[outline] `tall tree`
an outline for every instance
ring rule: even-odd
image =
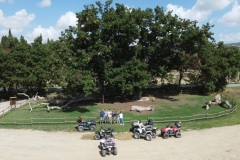
[[[44,94],[45,92],[44,87],[46,87],[48,82],[51,80],[51,76],[49,76],[51,71],[50,71],[51,69],[50,64],[52,63],[51,60],[53,60],[49,58],[51,53],[50,49],[49,49],[45,43],[44,45],[42,41],[42,37],[41,35],[36,38],[35,38],[33,43],[31,45],[30,56],[31,54],[31,60],[28,65],[31,66],[31,79],[32,85],[29,87],[36,87],[40,93],[40,94]]]
[[[9,32],[8,36],[3,36],[1,40],[1,52],[3,55],[1,56],[2,60],[2,63],[1,82],[4,88],[5,91],[8,87],[8,92],[12,92],[12,90],[15,86],[15,82],[17,82],[17,78],[15,74],[16,71],[19,66],[17,62],[16,61],[16,57],[11,53],[15,50],[14,49],[19,43],[18,39],[12,35],[11,30],[9,30]]]
[[[23,87],[25,88],[28,84],[29,80],[29,76],[31,73],[30,69],[31,69],[27,64],[30,60],[31,56],[30,55],[30,49],[31,47],[24,38],[25,37],[21,36],[19,41],[20,42],[16,44],[14,48],[12,48],[12,53],[9,55],[8,60],[12,61],[13,59],[14,63],[15,64],[10,64],[14,66],[13,73],[11,77],[12,81],[17,89],[19,87]]]
[[[221,42],[217,44],[219,45],[210,44],[206,47],[204,47],[202,53],[200,57],[201,61],[201,65],[200,69],[201,71],[200,82],[206,91],[211,92],[218,92],[224,90],[224,89],[228,83],[227,80],[228,77],[235,77],[237,74],[239,70],[239,62],[237,62],[237,58],[239,55],[239,49],[224,46]]]
[[[91,72],[87,75],[95,81],[96,85],[100,87],[103,95],[105,94],[105,88],[109,88],[114,89],[118,84],[111,80],[111,84],[109,79],[114,78],[112,74],[113,70],[124,71],[120,68],[124,68],[132,59],[136,58],[138,50],[137,49],[137,45],[135,45],[136,40],[139,39],[139,29],[134,20],[130,9],[120,4],[116,4],[116,8],[111,6],[112,1],[106,1],[106,3],[102,4],[98,2],[94,5],[85,6],[85,9],[81,12],[77,13],[78,23],[77,28],[71,28],[67,31],[71,34],[76,35],[71,38],[73,45],[72,49],[78,62],[78,67],[75,67],[80,71],[76,73],[83,72],[84,68]],[[144,79],[138,79],[138,81],[144,81],[149,80],[149,76],[146,75]],[[135,83],[141,85],[141,83],[135,81],[131,81],[131,83]],[[125,71],[119,74],[124,78]],[[123,93],[121,94],[126,94],[125,90]],[[144,70],[143,73],[147,73]],[[92,74],[95,77],[91,77]],[[139,88],[143,88],[140,85]],[[129,94],[134,92],[128,92]],[[103,97],[103,103],[104,101],[104,95]],[[128,21],[130,23],[125,23]],[[144,67],[141,69],[145,69]]]

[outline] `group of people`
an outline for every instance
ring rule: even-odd
[[[115,124],[125,125],[124,124],[123,115],[123,111],[116,111],[114,108],[113,110],[107,109],[104,110],[103,108],[100,112],[99,110],[100,114],[100,122],[99,120],[100,124],[106,123]]]

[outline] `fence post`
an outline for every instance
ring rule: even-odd
[[[64,122],[66,125],[66,116],[64,119],[65,122]]]

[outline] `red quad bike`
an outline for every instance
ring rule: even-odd
[[[180,138],[181,136],[181,129],[180,131],[181,126],[180,122],[176,122],[178,123],[175,123],[175,126],[171,126],[170,128],[170,126],[166,126],[166,127],[161,129],[161,137],[163,137],[165,139],[169,138],[171,136],[175,136],[176,138]]]

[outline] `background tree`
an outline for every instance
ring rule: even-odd
[[[5,67],[9,68],[9,74],[11,78],[11,80],[14,84],[16,89],[20,88],[21,87],[26,89],[29,83],[29,76],[31,73],[31,68],[27,65],[30,60],[31,56],[30,55],[30,51],[31,47],[24,38],[25,37],[21,36],[20,39],[19,43],[16,44],[14,48],[13,46],[11,53],[9,54],[8,55],[8,60],[11,62],[7,62],[7,66]]]
[[[224,46],[223,43],[219,43],[218,46],[211,44],[208,45],[208,47],[204,48],[201,57],[201,79],[200,84],[204,87],[205,91],[210,92],[217,92],[221,91],[225,88],[228,83],[227,81],[227,77],[234,77],[236,76],[239,64],[235,59],[239,52],[230,52],[232,51],[228,49],[230,48]]]
[[[211,92],[223,90],[227,83],[227,78],[235,78],[238,72],[240,67],[238,59],[239,55],[239,48],[235,47],[228,47],[221,43],[216,44],[210,31],[213,26],[208,23],[200,27],[196,21],[192,21],[173,16],[171,12],[167,12],[158,6],[154,9],[148,8],[144,10],[137,8],[130,8],[118,3],[112,6],[112,0],[108,0],[103,4],[99,2],[84,7],[84,9],[76,14],[78,20],[76,27],[71,26],[63,32],[57,41],[50,40],[46,43],[42,43],[42,36],[36,37],[33,43],[28,44],[23,35],[19,40],[11,34],[10,29],[8,35],[1,38],[0,53],[0,86],[7,90],[7,88],[17,88],[22,87],[26,89],[36,88],[42,91],[50,85],[59,85],[63,87],[67,93],[86,96],[96,93],[102,93],[102,102],[104,102],[104,94],[116,94],[127,97],[141,96],[141,92],[149,85],[151,81],[159,77],[163,80],[168,78],[169,73],[174,70],[179,71],[179,75],[178,85],[180,86],[182,78],[186,72],[192,71],[190,83],[201,84],[205,90]]]
[[[2,60],[1,71],[2,69],[1,76],[1,83],[4,90],[4,94],[8,95],[7,96],[12,93],[13,95],[14,93],[13,91],[15,87],[15,82],[17,82],[17,78],[14,73],[18,70],[19,70],[19,63],[17,63],[16,58],[15,56],[11,54],[16,46],[19,42],[17,38],[12,35],[11,30],[9,30],[8,36],[3,36],[1,39],[1,51],[2,57],[1,55]],[[6,93],[7,89],[9,93]]]
[[[215,40],[212,38],[212,34],[210,31],[211,27],[209,24],[205,25],[201,28],[198,27],[196,21],[192,21],[180,19],[180,23],[177,27],[176,25],[177,30],[176,37],[178,37],[179,41],[178,45],[176,49],[177,51],[175,55],[175,58],[172,60],[173,64],[172,63],[173,68],[179,72],[179,78],[178,85],[180,86],[182,78],[184,77],[184,73],[190,70],[194,70],[194,71],[198,72],[200,65],[199,61],[198,54],[201,49],[202,48],[209,43],[212,43],[208,40]]]
[[[51,63],[50,54],[51,52],[45,43],[44,45],[42,41],[42,37],[41,35],[36,38],[35,38],[33,43],[30,45],[32,46],[30,51],[31,59],[31,60],[28,65],[31,66],[31,76],[30,78],[31,82],[30,87],[36,87],[39,93],[40,94],[44,94],[45,92],[44,88],[47,87],[47,81],[48,83],[51,79],[51,72],[51,68],[50,66],[52,62]]]

